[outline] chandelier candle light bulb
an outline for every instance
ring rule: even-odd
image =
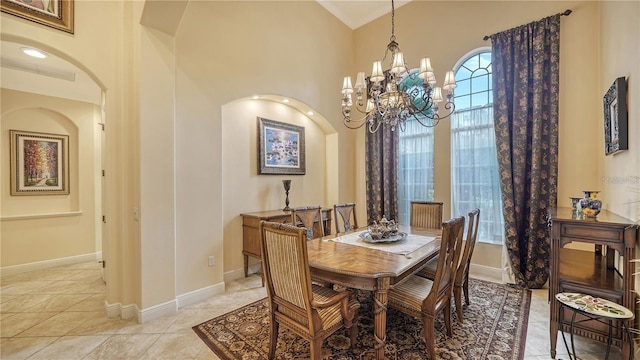
[[[359,119],[352,119],[351,109],[354,104],[352,98],[354,91],[350,76],[344,77],[342,91],[342,104],[343,122],[345,126],[351,129],[357,129],[367,124],[368,132],[375,133],[384,125],[389,126],[392,131],[399,127],[403,132],[407,122],[414,120],[426,127],[436,126],[440,120],[448,117],[454,112],[453,91],[456,87],[455,76],[453,71],[446,72],[443,88],[436,87],[436,76],[429,57],[421,58],[419,71],[410,71],[394,35],[395,17],[394,2],[391,0],[391,10],[392,30],[390,40],[382,60],[373,62],[371,76],[367,79],[364,72],[358,72],[355,86],[356,100],[356,108],[363,116]],[[439,113],[439,102],[444,102],[444,108],[448,111],[442,117]],[[391,60],[388,70],[383,70],[383,64],[389,55]]]

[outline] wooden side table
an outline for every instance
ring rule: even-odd
[[[244,269],[245,278],[248,276],[248,256],[261,259],[260,241],[261,235],[259,232],[259,225],[262,220],[275,222],[288,223],[291,221],[291,212],[280,210],[268,210],[241,214],[243,222],[243,243]],[[323,224],[327,235],[331,233],[332,219],[332,208],[322,208]]]
[[[591,321],[596,321],[608,325],[608,334],[607,347],[605,359],[608,359],[611,347],[612,337],[613,321],[619,321],[622,325],[631,347],[629,350],[629,360],[633,359],[633,342],[630,331],[626,324],[627,321],[634,319],[634,313],[624,306],[608,300],[581,293],[575,293],[564,292],[554,295],[560,305],[573,311],[570,328],[571,350],[569,348],[564,332],[562,332],[562,336],[569,355],[569,359],[578,359],[575,351],[573,334],[575,324],[580,322]],[[587,318],[575,322],[576,314],[584,315]],[[560,316],[559,323],[563,322]]]

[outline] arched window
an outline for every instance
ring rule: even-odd
[[[410,201],[415,200],[429,201],[434,199],[434,182],[433,178],[434,158],[434,131],[432,127],[424,127],[414,119],[407,121],[405,130],[399,132],[398,152],[399,156],[398,169],[398,205],[399,209],[398,220],[400,224],[409,224],[410,208]],[[418,76],[417,68],[401,81],[400,88],[406,90],[411,89],[422,92],[422,80]],[[424,119],[423,123],[430,123],[429,119]],[[419,108],[425,105],[418,104]]]
[[[504,231],[501,196],[495,142],[491,70],[491,49],[483,48],[469,53],[459,61],[459,65],[455,67],[455,78],[457,85],[454,95],[456,110],[451,120],[451,143],[452,215],[465,215],[475,208],[481,208],[477,241],[502,244]]]

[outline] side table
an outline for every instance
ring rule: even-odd
[[[624,306],[608,300],[594,297],[590,294],[562,292],[555,295],[562,307],[565,307],[573,311],[570,328],[571,351],[569,348],[564,332],[562,332],[562,336],[569,355],[569,359],[578,359],[575,351],[573,335],[574,331],[574,324],[586,321],[596,321],[608,326],[608,332],[607,347],[605,359],[608,359],[611,346],[612,336],[613,320],[620,321],[625,332],[630,345],[629,356],[629,360],[634,359],[633,342],[629,328],[626,325],[626,321],[634,319],[634,313]],[[578,313],[588,318],[576,322],[575,319]],[[561,315],[558,320],[559,327],[562,321]]]

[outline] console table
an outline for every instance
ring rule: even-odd
[[[291,211],[275,210],[264,211],[241,214],[243,221],[243,242],[244,268],[245,277],[248,276],[248,256],[250,256],[261,260],[260,239],[261,235],[259,231],[259,225],[262,220],[273,222],[289,223],[291,220]],[[331,233],[332,209],[327,208],[322,210],[324,230],[327,235]]]
[[[549,288],[550,314],[550,334],[551,356],[555,359],[558,330],[567,332],[571,331],[572,312],[561,305],[554,295],[565,292],[576,293],[585,293],[617,303],[629,309],[635,309],[634,274],[635,263],[628,261],[636,258],[635,246],[638,239],[638,227],[631,221],[604,209],[596,218],[586,218],[571,208],[557,208],[549,211],[549,223],[551,230],[551,249]],[[579,313],[575,319],[573,333],[598,341],[606,343],[609,335],[608,328],[604,324],[581,322],[587,318]],[[616,325],[612,330],[613,344],[622,348],[625,357],[629,355],[630,347],[621,325]],[[565,248],[571,242],[589,243],[595,245],[595,252]],[[633,320],[628,320],[625,324],[627,328],[633,328]],[[617,257],[622,257],[624,261],[617,261]]]

